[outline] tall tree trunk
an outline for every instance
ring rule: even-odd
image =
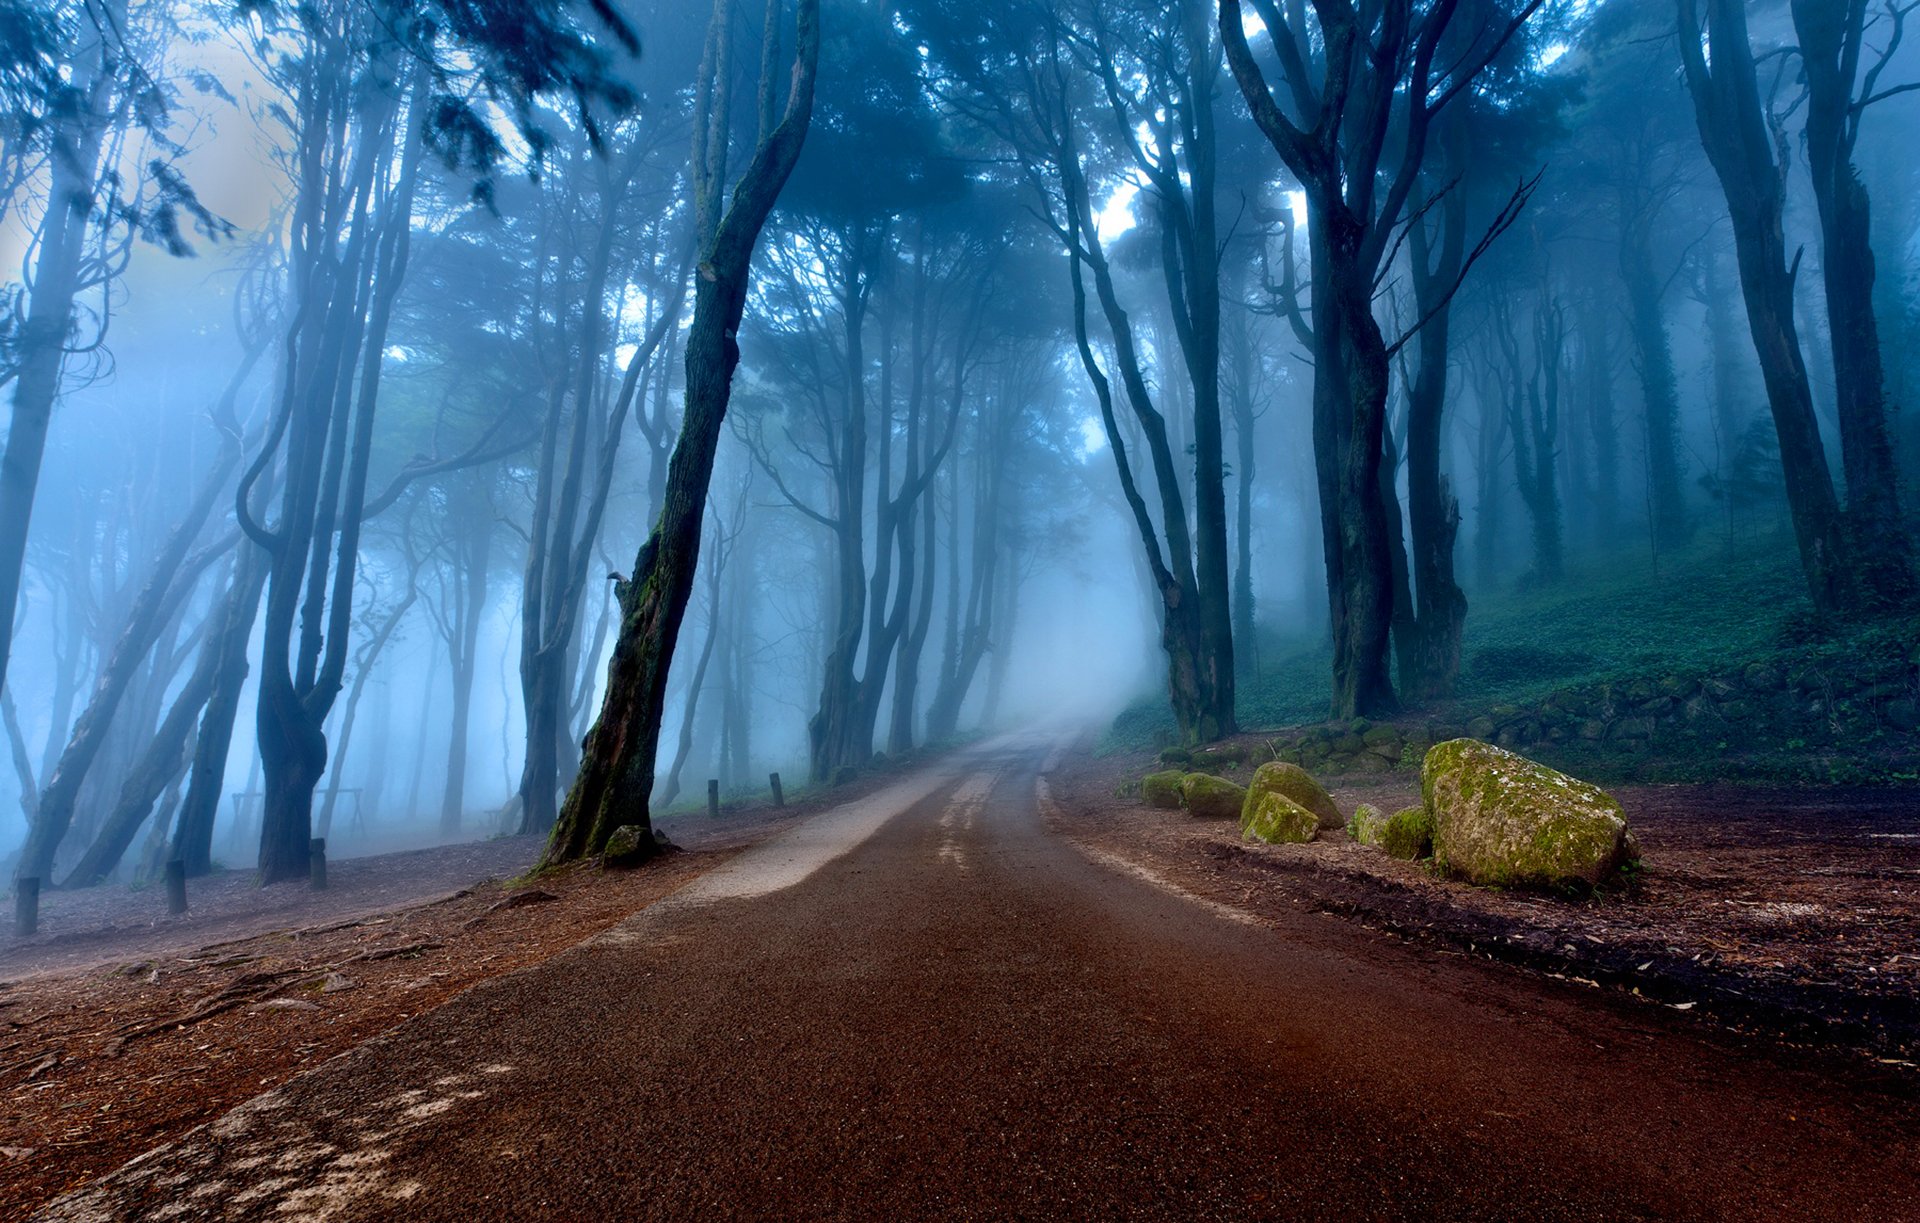
[[[712,228],[696,285],[693,323],[687,337],[686,392],[682,430],[670,464],[660,519],[636,559],[631,585],[623,593],[621,627],[614,646],[601,714],[588,736],[581,767],[557,820],[543,861],[550,865],[603,852],[617,827],[633,824],[643,831],[632,856],[641,859],[655,852],[649,809],[669,668],[697,569],[701,527],[717,446],[740,353],[735,337],[744,311],[754,249],[766,220],[799,155],[811,117],[820,46],[818,0],[799,0],[792,82],[783,119],[762,136],[722,218]],[[712,149],[716,138],[725,145],[725,113],[716,126],[695,125],[696,212],[717,211],[720,203]],[[773,52],[769,49],[763,63],[761,95],[771,96]],[[727,0],[716,0],[716,22],[726,21]],[[776,41],[769,22],[766,42]]]
[[[1852,160],[1860,120],[1855,98],[1868,0],[1793,0],[1792,9],[1807,86],[1806,147],[1822,236],[1822,263],[1834,365],[1848,516],[1862,603],[1903,605],[1915,595],[1911,543],[1904,529],[1891,436],[1880,337],[1874,308],[1875,260],[1871,244],[1870,196]],[[1896,8],[1892,18],[1896,31],[1905,20],[1905,10]]]
[[[283,421],[243,482],[238,506],[243,525],[270,556],[257,726],[266,801],[257,863],[262,886],[307,877],[313,823],[313,794],[329,760],[324,725],[341,690],[351,630],[351,609],[387,330],[406,267],[425,107],[402,105],[409,86],[398,85],[370,106],[356,108],[349,190],[338,196],[316,177],[302,182],[301,192],[352,201],[345,253],[310,284],[325,296],[307,299],[300,314],[312,312],[318,333],[307,333],[312,358],[300,362],[302,322],[297,316],[287,347],[298,363],[284,372]],[[285,440],[285,483],[278,526],[270,531],[252,520],[246,505],[252,478],[264,469]],[[382,39],[371,53],[399,77],[402,56],[397,44]],[[379,171],[398,151],[400,165],[390,183]],[[306,137],[329,143],[341,133],[330,128]],[[322,202],[308,197],[296,208],[312,214]],[[306,121],[324,124],[324,111]]]
[[[1460,520],[1459,505],[1441,468],[1451,337],[1451,308],[1444,296],[1462,273],[1467,206],[1458,188],[1448,191],[1440,203],[1438,244],[1431,241],[1425,219],[1413,221],[1409,245],[1416,310],[1427,320],[1416,339],[1416,369],[1407,389],[1406,458],[1408,470],[1408,511],[1416,641],[1410,666],[1401,670],[1402,694],[1417,704],[1451,697],[1461,664],[1461,640],[1468,602],[1455,577],[1454,553]]]
[[[459,594],[456,599],[457,611],[449,641],[452,688],[448,771],[441,809],[440,830],[443,837],[458,833],[464,811],[472,694],[476,671],[479,632],[487,604],[489,565],[494,522],[492,511],[482,489],[467,506],[465,528],[457,538]]]
[[[1335,719],[1389,715],[1398,710],[1388,659],[1393,606],[1390,540],[1381,483],[1389,364],[1384,339],[1371,307],[1372,274],[1356,260],[1362,237],[1337,200],[1330,206],[1309,192],[1310,246],[1314,284],[1322,288],[1313,302],[1314,362],[1313,435],[1334,654],[1331,712]]]
[[[1744,0],[1678,0],[1679,47],[1700,133],[1729,208],[1748,319],[1780,445],[1783,471],[1803,570],[1815,608],[1832,613],[1847,606],[1846,540],[1813,404],[1811,386],[1794,318],[1794,281],[1798,265],[1789,266],[1782,222],[1785,199],[1784,171],[1776,159],[1774,134],[1768,126],[1751,55]],[[1724,51],[1708,61],[1704,38],[1709,32],[1715,47]]]
[[[1253,494],[1257,455],[1255,379],[1258,357],[1254,346],[1250,313],[1243,308],[1234,311],[1227,335],[1231,374],[1230,404],[1236,444],[1235,463],[1236,496],[1234,542],[1235,556],[1231,595],[1231,632],[1237,664],[1245,674],[1259,675],[1259,655],[1255,624],[1255,601],[1252,568]]]
[[[53,408],[58,394],[80,283],[86,237],[95,207],[96,178],[109,117],[103,111],[114,84],[112,67],[117,54],[102,28],[125,30],[126,0],[111,0],[76,19],[77,41],[72,50],[67,98],[72,110],[53,119],[47,202],[26,303],[26,316],[17,339],[18,357],[8,437],[0,464],[0,688],[5,686],[29,529]],[[42,878],[51,861],[51,849],[36,849],[35,874]]]
[[[187,793],[181,807],[170,856],[184,862],[189,876],[200,877],[212,871],[212,840],[243,687],[249,672],[247,649],[265,585],[268,566],[264,554],[249,548],[238,565],[233,585],[236,593],[227,604],[221,621],[213,627],[210,645],[217,642],[220,663],[197,736]]]
[[[1663,304],[1662,282],[1654,265],[1648,218],[1642,216],[1623,224],[1620,245],[1621,268],[1626,291],[1637,370],[1642,390],[1648,488],[1653,538],[1662,550],[1684,544],[1689,532],[1681,474],[1678,387]]]

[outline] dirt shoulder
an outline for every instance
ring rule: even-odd
[[[424,1014],[485,980],[535,965],[630,916],[729,860],[740,850],[825,809],[877,792],[929,756],[874,770],[845,785],[803,792],[779,810],[766,801],[729,804],[716,819],[701,811],[665,812],[655,822],[682,849],[633,872],[603,872],[590,864],[523,879],[545,843],[542,837],[504,838],[332,862],[326,892],[296,884],[261,890],[244,871],[190,882],[190,913],[166,918],[159,890],[106,887],[43,896],[40,933],[26,941],[0,932],[0,1216],[24,1218],[35,1208],[322,1062]]]
[[[1143,753],[1096,757],[1070,754],[1051,779],[1058,829],[1078,842],[1136,863],[1209,900],[1254,912],[1281,908],[1332,913],[1398,937],[1499,960],[1560,979],[1623,992],[1797,1044],[1843,1047],[1893,1064],[1920,1064],[1920,791],[1886,789],[1795,789],[1676,785],[1615,788],[1643,847],[1646,867],[1628,889],[1579,901],[1470,887],[1329,832],[1312,844],[1271,846],[1242,841],[1237,824],[1148,809],[1122,790],[1159,765]],[[1328,779],[1343,812],[1365,801],[1388,813],[1418,802],[1418,775],[1403,769]],[[1226,773],[1245,783],[1249,766]]]
[[[14,1218],[298,1073],[443,1003],[481,981],[540,962],[666,895],[737,852],[724,849],[674,854],[640,871],[610,874],[586,867],[551,873],[526,886],[490,880],[423,906],[258,934],[180,952],[5,984],[0,990],[0,1088],[7,1104],[0,1116],[0,1217]]]

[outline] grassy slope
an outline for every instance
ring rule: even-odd
[[[1472,598],[1466,625],[1459,704],[1463,709],[1500,702],[1527,704],[1560,687],[1653,675],[1718,673],[1756,660],[1890,646],[1881,637],[1905,638],[1913,625],[1879,626],[1848,638],[1824,639],[1814,629],[1791,538],[1783,533],[1742,543],[1733,553],[1719,537],[1663,561],[1657,575],[1644,549],[1584,562],[1553,588],[1495,593]],[[1240,723],[1249,730],[1319,722],[1326,718],[1330,654],[1325,645],[1296,639],[1263,641],[1261,675],[1240,681]],[[1174,725],[1161,697],[1144,698],[1117,718],[1105,745],[1113,749],[1144,746]]]

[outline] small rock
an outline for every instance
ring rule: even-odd
[[[1230,768],[1244,763],[1248,754],[1244,746],[1229,744],[1194,749],[1190,755],[1191,768],[1204,772],[1208,770]]]
[[[1181,805],[1181,792],[1185,773],[1178,769],[1170,769],[1148,775],[1141,781],[1141,794],[1143,802],[1149,807],[1159,809],[1178,809]]]
[[[602,857],[603,864],[610,867],[621,867],[637,865],[653,857],[660,849],[650,828],[640,825],[624,825],[615,829],[609,839]]]
[[[1186,776],[1182,784],[1181,795],[1185,806],[1192,815],[1198,818],[1234,818],[1241,815],[1247,793],[1244,788],[1228,780],[1203,773],[1191,773]]]
[[[1411,807],[1402,810],[1384,821],[1378,832],[1378,845],[1391,856],[1406,861],[1415,861],[1431,855],[1433,840],[1433,822],[1423,807]]]
[[[1368,845],[1378,845],[1381,830],[1387,820],[1386,816],[1371,804],[1361,803],[1356,808],[1347,825],[1348,834],[1358,843]]]
[[[558,900],[555,894],[539,889],[524,889],[510,894],[490,907],[489,911],[497,911]]]
[[[357,988],[358,981],[338,972],[329,972],[322,978],[320,989],[321,994],[342,992]]]
[[[1278,791],[1267,790],[1250,794],[1241,818],[1242,838],[1273,844],[1310,842],[1319,831],[1320,820],[1315,814]]]
[[[259,1009],[264,1010],[317,1011],[323,1009],[315,1003],[299,999],[281,997],[268,1000],[260,1004]]]

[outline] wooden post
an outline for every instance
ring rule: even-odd
[[[708,783],[708,808],[710,817],[718,817],[720,813],[719,784],[718,779],[710,779]]]
[[[186,868],[184,860],[175,859],[166,863],[164,873],[167,914],[177,917],[187,912]]]
[[[777,771],[769,774],[769,779],[773,800],[773,805],[777,808],[784,808],[784,797],[780,775]]]
[[[327,889],[326,838],[313,838],[310,842],[309,877],[311,890],[323,890]]]
[[[21,938],[31,937],[37,931],[37,916],[41,881],[38,877],[18,878],[15,885],[15,935]]]

